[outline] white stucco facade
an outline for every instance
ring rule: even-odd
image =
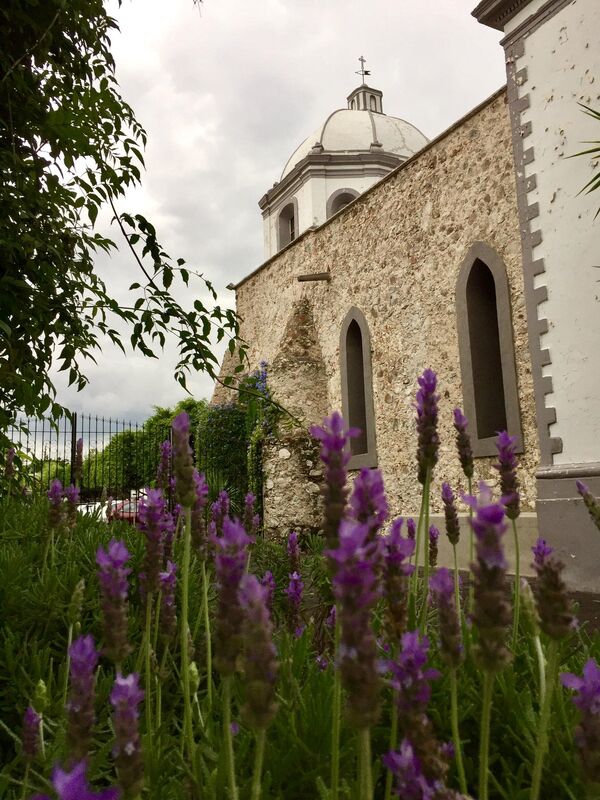
[[[531,209],[536,203],[538,213],[531,226],[541,232],[541,241],[533,250],[533,260],[543,259],[544,271],[535,277],[534,289],[546,288],[548,299],[538,305],[538,319],[548,319],[548,331],[541,335],[540,347],[549,351],[551,361],[543,369],[543,375],[552,379],[552,392],[545,396],[546,405],[556,410],[556,421],[550,428],[550,436],[562,439],[562,451],[553,455],[553,464],[582,464],[600,461],[600,268],[600,217],[594,220],[600,201],[600,193],[580,194],[581,189],[600,168],[589,156],[569,158],[589,146],[585,142],[600,139],[600,123],[584,113],[578,103],[600,109],[600,3],[596,0],[572,0],[528,35],[524,43],[524,52],[517,62],[517,71],[526,70],[526,80],[520,90],[529,97],[529,107],[521,112],[521,125],[531,127],[524,146],[533,148],[533,159],[525,165],[525,177],[530,180],[527,202]],[[509,33],[541,7],[542,2],[533,2],[505,28]]]

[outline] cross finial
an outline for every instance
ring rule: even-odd
[[[371,74],[370,70],[366,70],[365,67],[366,59],[361,55],[358,59],[361,65],[361,69],[355,72],[360,75],[361,75],[363,80],[363,85],[364,83],[364,77]]]

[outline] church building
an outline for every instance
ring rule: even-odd
[[[578,477],[600,495],[600,218],[593,220],[600,197],[578,194],[598,166],[585,157],[567,159],[600,133],[577,103],[600,108],[600,7],[595,0],[483,0],[473,13],[479,22],[503,31],[508,83],[431,142],[411,123],[385,113],[383,93],[363,81],[291,155],[278,181],[261,199],[266,261],[235,285],[236,306],[251,365],[267,361],[272,395],[304,423],[300,429],[281,424],[279,439],[265,447],[264,522],[267,534],[316,530],[319,520],[320,466],[307,428],[337,408],[363,434],[353,442],[350,469],[377,466],[382,470],[392,515],[417,516],[420,498],[415,465],[414,399],[417,376],[428,366],[439,374],[441,452],[432,493],[432,509],[439,514],[441,481],[460,491],[466,488],[455,453],[452,408],[462,407],[469,420],[478,478],[497,484],[494,439],[501,429],[518,438],[523,513],[519,521],[523,572],[528,573],[530,543],[543,534],[563,555],[571,588],[597,590],[600,541],[574,488]],[[217,386],[212,402],[231,401],[232,392]],[[233,361],[226,357],[221,372],[230,373]]]

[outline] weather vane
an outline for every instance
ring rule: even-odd
[[[365,75],[366,76],[371,74],[370,70],[365,70],[365,66],[366,60],[363,55],[358,59],[361,64],[361,69],[355,72],[358,74],[362,76],[363,82],[364,84],[365,80],[364,82]]]

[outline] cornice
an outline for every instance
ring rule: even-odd
[[[498,30],[503,31],[506,24],[529,4],[532,0],[482,0],[473,11],[472,14],[480,23]]]

